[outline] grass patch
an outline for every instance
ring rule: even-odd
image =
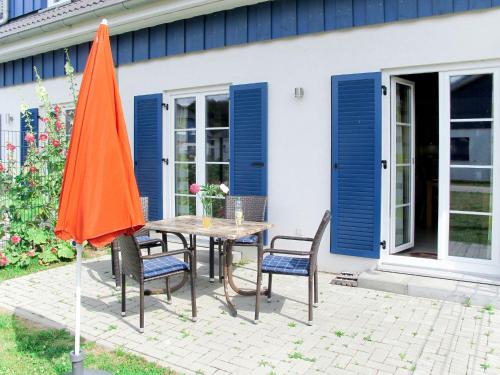
[[[291,359],[300,359],[309,362],[316,362],[316,359],[311,357],[307,357],[301,353],[296,351],[287,355]]]
[[[0,374],[7,375],[42,375],[63,374],[71,370],[71,366],[68,353],[73,349],[73,338],[66,330],[44,329],[8,314],[0,314]],[[156,366],[139,357],[125,353],[123,350],[107,351],[91,342],[86,342],[82,345],[86,353],[85,368],[97,368],[114,374],[127,375],[174,375],[173,371]]]
[[[0,268],[0,282],[14,278],[20,277],[34,273],[51,269],[59,267],[70,264],[74,261],[72,259],[67,261],[60,261],[60,262],[47,265],[41,265],[37,263],[31,264],[25,268],[15,267]],[[94,249],[89,247],[85,247],[83,254],[83,259],[90,259],[102,256],[110,253],[110,248],[106,247],[101,249]]]

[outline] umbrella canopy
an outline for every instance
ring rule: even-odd
[[[103,23],[99,27],[91,48],[84,72],[77,105],[70,144],[65,169],[60,201],[58,220],[55,230],[56,235],[60,238],[66,240],[74,239],[79,244],[86,240],[96,247],[104,246],[123,233],[131,234],[141,228],[144,224],[137,185],[134,174],[130,148],[120,97],[116,80],[107,24]]]

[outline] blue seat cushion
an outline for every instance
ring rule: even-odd
[[[189,270],[189,265],[186,263],[172,256],[165,256],[152,259],[144,259],[144,278],[149,278],[171,273],[183,270]]]
[[[149,237],[151,236],[144,235],[142,236],[137,236],[136,239],[139,245],[142,243],[150,241],[160,241],[160,239]]]
[[[258,239],[258,236],[256,235],[249,235],[239,238],[236,242],[236,244],[240,243],[241,244],[256,244]]]
[[[262,270],[263,272],[274,273],[278,273],[298,275],[309,275],[309,258],[294,257],[290,256],[268,255],[263,259]]]

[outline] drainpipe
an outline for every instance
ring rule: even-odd
[[[0,25],[6,24],[8,20],[9,2],[8,0],[0,0],[0,1],[2,4],[2,12],[0,20]]]

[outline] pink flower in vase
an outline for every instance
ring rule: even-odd
[[[190,185],[189,190],[192,194],[198,194],[196,193],[200,192],[201,188],[199,184],[194,183]]]

